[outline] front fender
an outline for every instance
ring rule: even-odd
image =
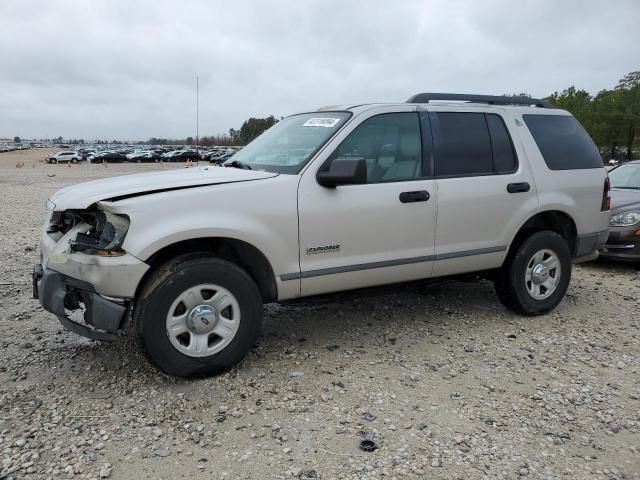
[[[270,263],[277,278],[283,273],[299,271],[298,245],[297,188],[299,177],[295,175],[282,175],[269,179],[174,191],[131,198],[115,202],[103,202],[102,206],[116,213],[124,213],[130,217],[130,227],[123,245],[124,250],[144,261],[163,248],[185,240],[207,238],[226,238],[243,241],[260,250]]]

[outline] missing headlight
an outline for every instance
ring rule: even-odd
[[[75,240],[71,244],[71,251],[100,255],[120,255],[124,253],[120,248],[123,243],[129,227],[129,220],[127,216],[107,212],[100,210],[96,210],[94,220],[91,224],[92,228],[86,233],[78,233]]]

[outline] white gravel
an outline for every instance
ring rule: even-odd
[[[150,367],[126,339],[111,344],[88,341],[65,330],[31,298],[30,271],[38,255],[37,246],[46,197],[65,185],[117,173],[171,167],[154,165],[56,166],[15,167],[16,156],[0,156],[0,420],[0,479],[70,478],[337,479],[499,479],[640,479],[640,268],[597,262],[576,267],[568,296],[554,313],[538,318],[518,317],[502,308],[488,281],[445,281],[380,288],[265,307],[265,326],[258,347],[234,370],[216,378],[190,382],[167,377]],[[364,438],[374,439],[377,449],[366,453],[357,447]]]

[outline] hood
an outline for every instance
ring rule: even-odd
[[[59,211],[70,209],[84,209],[99,201],[106,200],[116,201],[120,199],[141,195],[192,187],[265,179],[277,176],[279,174],[270,172],[238,169],[229,167],[205,166],[201,167],[168,170],[160,172],[152,172],[120,176],[87,182],[67,187],[58,191],[48,200],[55,205],[52,209]]]
[[[634,207],[640,208],[640,190],[611,188],[610,192],[611,200],[611,209],[612,213],[619,211],[624,211],[632,209]]]

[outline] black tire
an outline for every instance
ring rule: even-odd
[[[53,164],[57,164],[58,163],[57,159],[51,159],[51,163]]]
[[[554,309],[560,302],[565,294],[570,282],[572,262],[570,251],[566,241],[558,234],[552,231],[539,231],[531,235],[510,251],[502,267],[495,273],[494,284],[497,295],[505,306],[517,313],[528,316],[535,316],[544,314]],[[560,266],[560,277],[553,293],[546,298],[538,300],[529,293],[525,279],[527,266],[534,254],[541,250],[550,250],[557,256]]]
[[[76,158],[72,158],[71,161],[71,163],[76,164],[78,163],[78,160]]]
[[[241,360],[254,345],[260,333],[263,310],[262,298],[259,289],[248,274],[236,265],[228,261],[205,254],[190,254],[176,258],[157,270],[143,288],[134,308],[133,318],[137,341],[139,346],[153,364],[168,374],[180,377],[201,377],[216,374],[229,369]],[[229,344],[219,352],[205,357],[192,357],[181,352],[171,344],[166,329],[166,318],[173,301],[187,289],[203,283],[212,283],[222,286],[232,293],[240,306],[241,318],[237,332]]]

